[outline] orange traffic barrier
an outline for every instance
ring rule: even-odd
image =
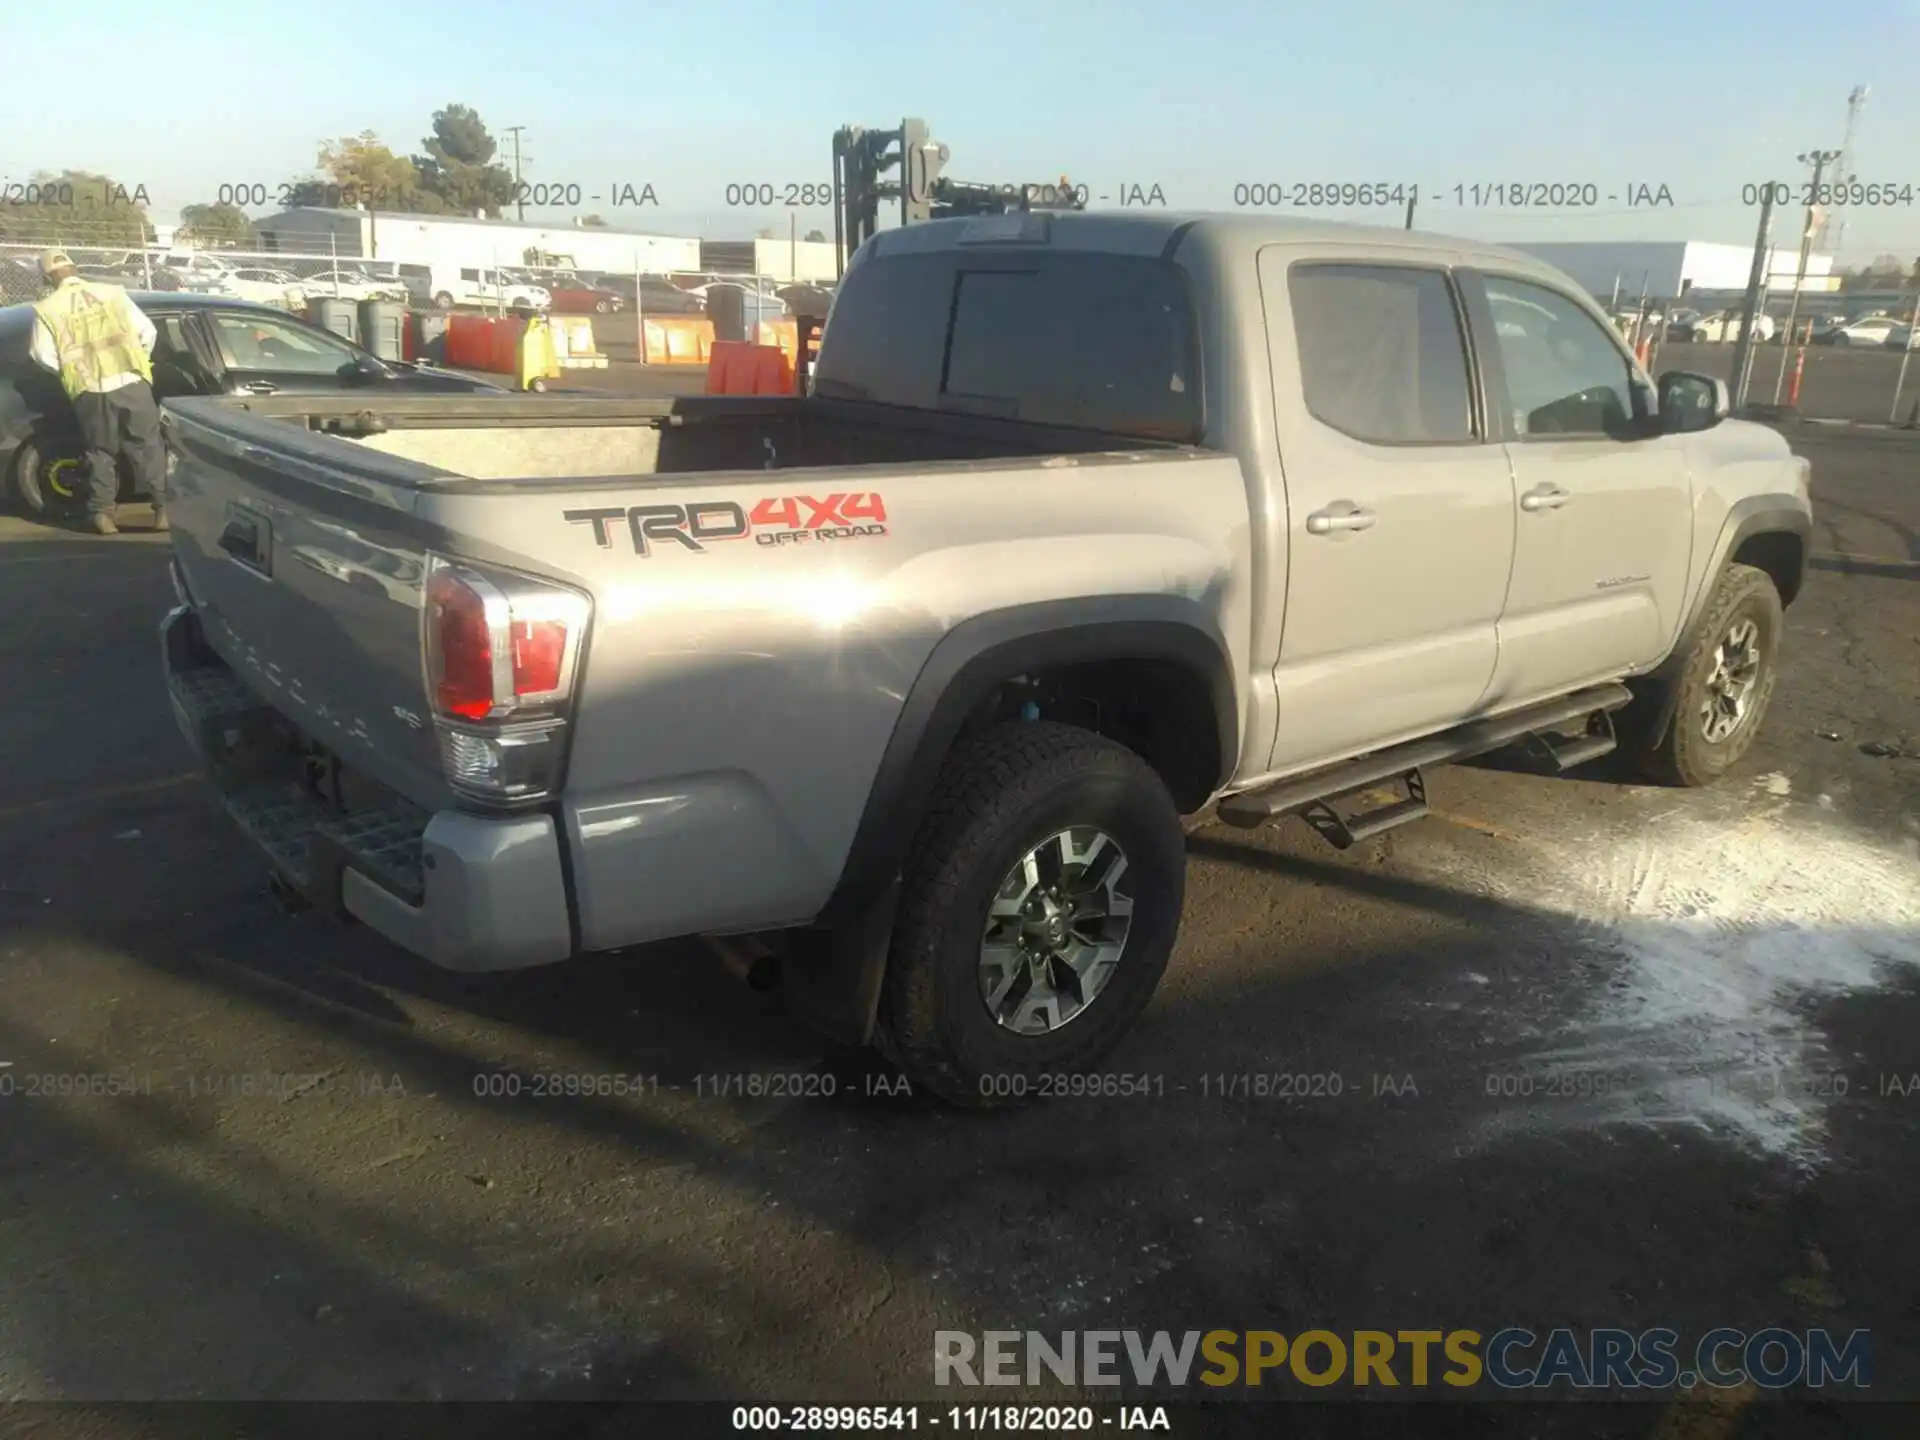
[[[756,345],[743,342],[717,341],[712,344],[705,393],[712,395],[758,395],[793,394],[795,389],[793,367],[786,354],[776,347]]]
[[[490,317],[469,315],[449,316],[444,341],[444,364],[453,368],[491,370],[493,359],[493,321]]]
[[[642,321],[640,339],[640,361],[645,364],[696,364],[709,362],[714,341],[714,327],[710,320],[687,317],[668,317],[657,319],[649,318]]]
[[[545,381],[561,374],[551,324],[543,317],[524,318],[455,315],[449,318],[445,339],[444,362],[448,367],[511,376],[519,388],[532,390],[545,389]]]
[[[562,369],[608,368],[608,358],[598,350],[591,316],[551,316],[549,322],[552,328],[556,362]]]
[[[790,364],[798,364],[798,329],[796,320],[789,318],[773,321],[762,321],[756,326],[759,345],[778,348],[786,355]]]

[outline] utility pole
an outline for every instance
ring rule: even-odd
[[[1840,157],[1838,150],[1818,150],[1805,153],[1797,157],[1802,165],[1810,164],[1814,167],[1810,200],[1817,202],[1808,206],[1799,255],[1795,281],[1782,348],[1782,359],[1777,376],[1773,403],[1777,406],[1784,383],[1787,365],[1786,352],[1792,343],[1802,289],[1820,213],[1825,207],[1819,205],[1822,183],[1827,167]]]
[[[1408,231],[1412,231],[1417,197],[1417,187],[1415,187],[1409,195],[1404,228]]]
[[[1848,95],[1848,114],[1835,173],[1836,184],[1848,185],[1857,178],[1854,168],[1854,146],[1859,115],[1870,92],[1870,86],[1859,85]],[[1839,251],[1846,225],[1846,214],[1842,206],[1831,206],[1823,220],[1815,240],[1816,246],[1831,251]]]
[[[524,222],[524,204],[521,199],[522,191],[522,168],[521,135],[526,127],[522,125],[504,127],[506,132],[512,137],[515,190],[516,218]]]
[[[1731,407],[1736,414],[1744,407],[1753,346],[1753,336],[1771,257],[1770,236],[1776,187],[1770,183],[1763,186],[1763,200],[1738,339],[1731,372],[1732,380]]]

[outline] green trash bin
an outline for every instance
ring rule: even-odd
[[[405,359],[404,333],[407,322],[407,308],[404,304],[387,300],[367,300],[361,302],[359,308],[359,343],[382,360],[397,362]]]
[[[358,307],[355,301],[337,297],[317,296],[309,300],[309,318],[316,324],[354,343],[359,343]]]

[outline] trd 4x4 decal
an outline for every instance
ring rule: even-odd
[[[562,513],[568,523],[590,524],[598,547],[613,547],[613,526],[624,523],[636,556],[648,557],[656,544],[672,544],[696,553],[705,553],[711,543],[752,537],[756,544],[771,547],[888,535],[883,497],[870,491],[826,495],[770,497],[756,502],[750,512],[732,501],[718,501],[569,510]]]

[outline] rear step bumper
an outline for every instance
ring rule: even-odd
[[[1522,739],[1624,708],[1633,698],[1625,685],[1614,683],[1595,686],[1508,714],[1470,722],[1428,738],[1407,743],[1219,801],[1216,814],[1224,822],[1244,828],[1255,828],[1270,819],[1406,775],[1423,767],[1482,755]],[[1567,768],[1613,749],[1610,726],[1605,736],[1590,732],[1588,738],[1550,746]]]
[[[279,878],[320,911],[351,915],[412,952],[448,969],[477,972],[517,969],[567,959],[573,950],[558,831],[548,814],[490,817],[449,810],[429,815],[395,795],[384,805],[339,815],[306,790],[278,778],[246,779],[246,749],[279,720],[276,712],[205,647],[193,609],[182,605],[169,613],[160,630],[173,714],[237,825],[264,851]]]

